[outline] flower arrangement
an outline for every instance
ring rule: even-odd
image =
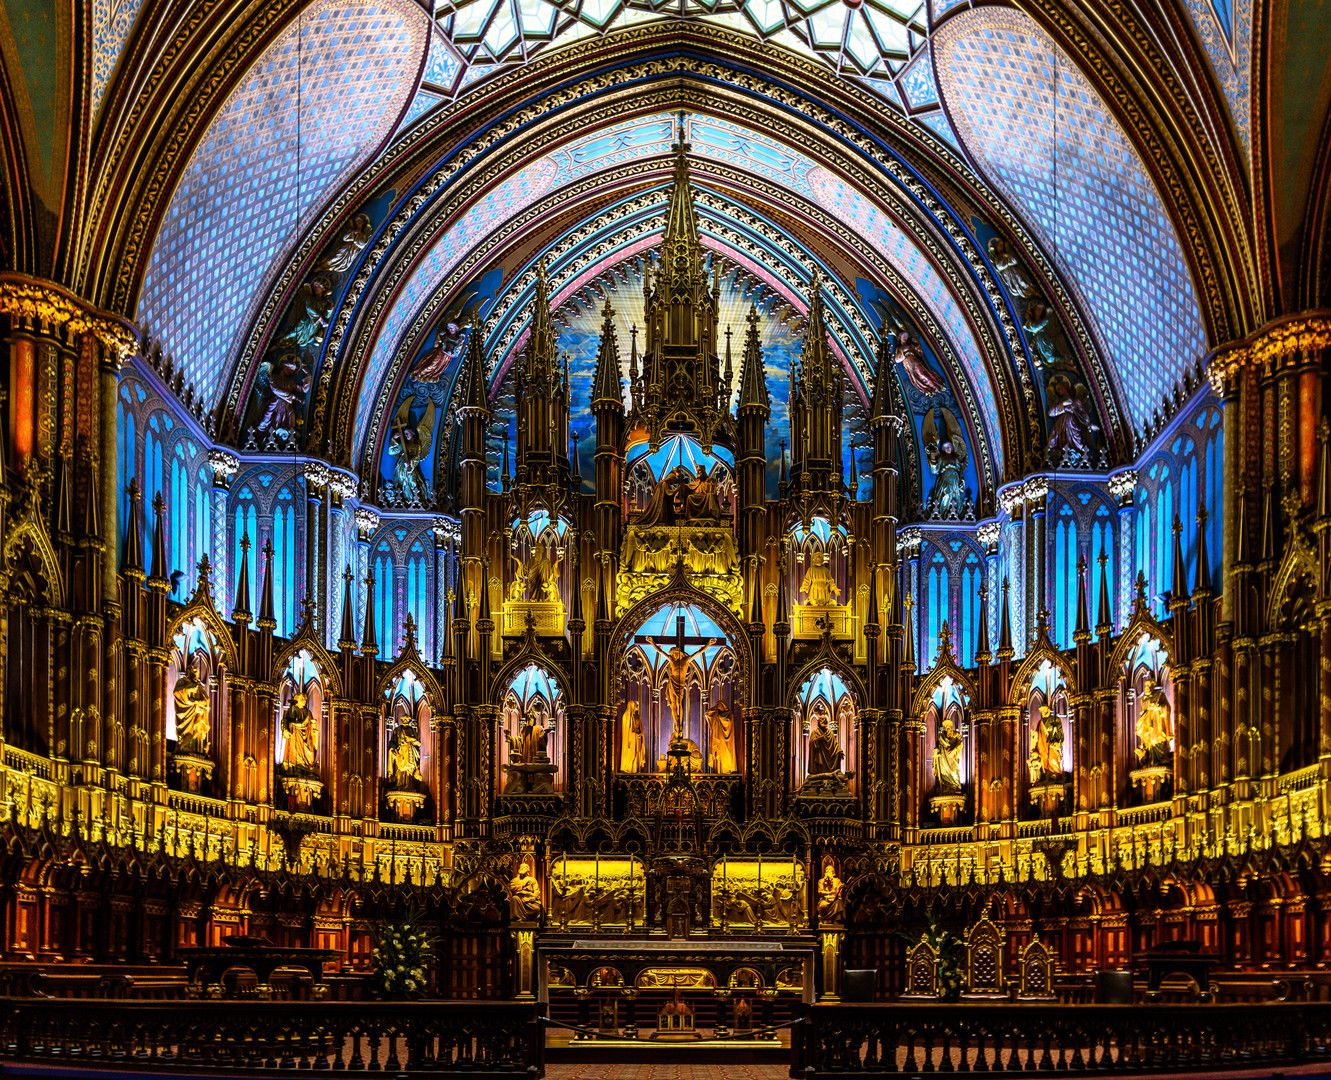
[[[912,947],[925,940],[934,950],[938,958],[937,970],[939,999],[943,1001],[957,1001],[960,997],[964,973],[965,951],[964,941],[957,935],[939,926],[934,914],[929,912],[927,929],[915,936],[900,934]]]
[[[379,991],[385,999],[405,999],[419,996],[425,992],[427,984],[427,961],[435,942],[422,924],[419,911],[410,910],[401,919],[383,924],[375,949],[372,954]]]

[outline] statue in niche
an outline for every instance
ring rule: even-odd
[[[414,724],[404,722],[393,731],[388,748],[388,775],[389,785],[393,790],[406,791],[417,790],[423,781],[420,771],[421,746],[419,733]]]
[[[509,882],[507,889],[510,906],[510,916],[513,921],[528,922],[539,921],[543,908],[540,885],[533,873],[530,860],[524,856],[516,872]]]
[[[394,473],[395,484],[405,503],[425,506],[431,495],[420,464],[429,454],[435,420],[435,405],[430,401],[415,428],[411,425],[410,412],[412,399],[407,399],[402,404],[393,420],[388,448],[389,455],[395,458]]]
[[[800,593],[807,595],[807,603],[811,606],[832,606],[839,600],[840,590],[829,566],[830,558],[826,552],[815,550],[812,554],[809,568],[806,571],[800,586]]]
[[[721,516],[721,509],[718,496],[720,479],[723,471],[719,464],[713,466],[710,472],[700,462],[696,467],[696,475],[681,485],[676,496],[676,508],[678,512],[680,495],[683,496],[684,518],[688,520],[717,521]]]
[[[1059,782],[1063,776],[1062,754],[1064,735],[1062,723],[1047,705],[1040,705],[1036,722],[1031,725],[1028,762],[1029,780],[1032,785]]]
[[[370,218],[364,213],[357,213],[351,219],[338,244],[320,264],[320,268],[340,274],[349,272],[360,253],[368,243],[373,227]]]
[[[798,794],[840,796],[849,796],[849,780],[855,775],[842,770],[844,755],[837,736],[829,727],[830,713],[826,703],[820,699],[813,708],[814,725],[809,737],[808,752],[808,774]]]
[[[1058,373],[1051,378],[1046,388],[1047,408],[1051,426],[1047,448],[1050,460],[1065,466],[1088,465],[1092,462],[1092,437],[1100,429],[1094,422],[1088,404],[1089,394],[1085,384],[1079,381],[1074,385],[1065,374]]]
[[[737,760],[735,744],[734,717],[727,703],[723,701],[706,711],[710,729],[710,739],[708,765],[713,772],[724,774],[737,772]]]
[[[1174,736],[1173,724],[1169,705],[1162,691],[1154,681],[1148,678],[1145,682],[1138,706],[1138,715],[1136,727],[1138,745],[1136,752],[1140,768],[1162,767],[1170,763],[1170,743]]]
[[[332,289],[329,280],[322,276],[314,276],[299,291],[293,306],[296,310],[295,322],[284,338],[287,342],[299,349],[304,349],[317,344],[329,324],[332,306]]]
[[[1025,274],[1017,257],[1002,238],[995,236],[989,240],[987,249],[999,277],[1014,300],[1026,298],[1033,292],[1033,287]]]
[[[824,860],[824,872],[818,883],[817,909],[820,922],[839,923],[844,919],[844,886],[838,875],[835,860],[830,857]]]
[[[962,793],[961,769],[961,754],[963,742],[961,735],[955,732],[951,718],[944,718],[937,732],[933,760],[937,791],[941,795],[958,795]]]
[[[525,566],[515,554],[510,556],[519,566],[510,585],[509,600],[522,602],[524,590],[530,602],[557,603],[560,599],[558,584],[559,565],[562,561],[562,553],[557,547],[553,561],[546,554],[544,543],[537,542],[533,545]]]
[[[517,738],[506,732],[509,749],[509,759],[512,764],[523,764],[532,765],[549,763],[548,753],[546,748],[550,729],[546,729],[535,709],[527,711],[524,725]]]
[[[264,409],[256,429],[260,433],[294,434],[299,428],[298,411],[311,384],[311,376],[298,353],[282,353],[277,361],[266,360],[260,364],[256,379],[256,391]]]
[[[664,686],[673,724],[673,740],[684,740],[685,706],[685,682],[690,665],[709,648],[717,643],[711,638],[706,644],[689,655],[678,645],[672,646],[668,651],[658,646],[650,636],[646,642],[666,660]]]
[[[643,770],[645,763],[645,745],[640,705],[637,699],[627,701],[621,720],[621,729],[622,733],[620,771],[624,773],[637,773]]]
[[[919,339],[908,330],[902,329],[897,332],[894,350],[894,360],[911,384],[925,397],[930,397],[946,390],[946,382],[942,375],[932,369],[927,362]]]
[[[966,520],[973,514],[973,506],[965,475],[968,456],[960,422],[949,408],[938,406],[925,412],[923,422],[923,441],[926,460],[936,479],[929,496],[926,511],[930,517],[945,520]]]
[[[206,681],[199,678],[199,663],[197,657],[192,656],[176,681],[174,688],[174,697],[178,754],[207,758],[210,748],[210,702]]]
[[[317,724],[307,705],[307,695],[302,692],[296,692],[282,719],[282,731],[285,742],[281,764],[283,771],[289,774],[313,774],[316,769],[317,741]]]

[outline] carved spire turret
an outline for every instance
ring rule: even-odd
[[[806,518],[818,511],[837,521],[844,506],[844,483],[840,476],[843,458],[842,429],[844,389],[844,372],[828,343],[821,281],[816,271],[811,285],[810,306],[802,353],[793,381],[790,409],[793,465],[791,475],[792,495],[804,501]]]
[[[517,463],[516,482],[520,512],[526,514],[535,489],[548,488],[552,491],[565,489],[569,478],[568,445],[569,412],[566,357],[561,365],[556,331],[550,307],[545,264],[542,258],[537,267],[530,336],[514,367],[514,386],[518,417]],[[548,506],[553,516],[557,507]]]
[[[678,141],[672,147],[675,154],[674,180],[655,284],[649,267],[644,277],[646,318],[645,385],[637,406],[654,450],[659,447],[668,429],[694,429],[705,452],[709,450],[726,413],[719,403],[722,379],[717,347],[718,341],[719,265],[710,279],[700,242],[687,161],[690,144],[686,141],[684,116],[680,113]]]

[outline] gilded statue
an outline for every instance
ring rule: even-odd
[[[972,514],[971,498],[965,475],[968,456],[960,422],[951,410],[941,406],[926,411],[923,418],[922,433],[926,461],[936,480],[928,498],[927,511],[930,517],[946,520],[964,520]]]
[[[534,922],[539,921],[543,908],[540,885],[533,873],[530,862],[527,858],[523,858],[514,876],[510,879],[507,889],[510,906],[510,915],[513,921]]]
[[[951,718],[944,718],[937,733],[933,759],[934,770],[937,787],[936,793],[942,795],[958,795],[962,793],[961,769],[961,753],[963,742],[961,735],[955,732]]]
[[[392,789],[404,791],[417,789],[422,781],[420,770],[421,748],[419,734],[413,725],[404,723],[395,729],[389,743],[388,752],[388,774],[389,784]]]
[[[711,638],[706,644],[689,655],[678,645],[672,646],[668,651],[658,646],[650,636],[646,642],[666,660],[664,686],[673,724],[673,740],[684,739],[685,707],[685,681],[691,664],[709,648],[717,643]]]
[[[644,527],[700,522],[720,521],[722,514],[719,498],[720,483],[724,475],[723,466],[718,463],[709,471],[700,462],[693,473],[680,464],[667,471],[656,484],[651,502],[637,523]]]
[[[313,773],[316,768],[317,742],[317,726],[314,718],[307,706],[307,695],[302,692],[297,692],[282,719],[282,733],[285,740],[281,764],[286,773]]]
[[[706,711],[710,729],[710,736],[708,766],[714,773],[729,774],[737,771],[737,759],[735,741],[734,717],[727,703],[723,701]]]
[[[198,658],[191,656],[188,661],[185,670],[180,673],[174,687],[174,696],[178,754],[202,757],[208,756],[210,747],[210,702],[206,681],[200,680]]]
[[[517,737],[508,733],[504,733],[508,743],[510,764],[549,764],[547,745],[549,730],[544,726],[536,710],[529,710],[522,728]]]
[[[621,748],[620,771],[624,773],[637,773],[643,770],[645,763],[645,746],[640,704],[635,698],[627,702],[621,720]]]
[[[557,603],[560,599],[558,584],[559,565],[562,561],[562,552],[556,548],[554,560],[548,557],[543,544],[538,542],[533,545],[525,565],[514,553],[509,556],[518,564],[514,578],[509,587],[509,600],[514,601],[523,601],[525,591],[527,601],[539,603]]]
[[[1169,705],[1162,691],[1154,681],[1148,678],[1145,682],[1139,703],[1136,728],[1138,744],[1136,755],[1141,768],[1158,767],[1168,765],[1170,758],[1170,744],[1174,736],[1172,717]]]
[[[722,515],[718,496],[721,465],[715,465],[710,472],[700,462],[696,467],[696,475],[682,485],[685,519],[691,521],[697,520],[710,521],[719,520]]]
[[[839,923],[844,919],[844,889],[842,881],[837,875],[835,862],[829,857],[824,864],[824,872],[818,883],[817,909],[820,922]]]
[[[813,551],[810,566],[806,571],[800,586],[800,592],[807,595],[807,603],[811,606],[832,606],[839,600],[840,591],[829,565],[830,559],[827,553],[822,551]]]
[[[1047,705],[1040,705],[1037,721],[1031,725],[1028,764],[1030,784],[1036,784],[1057,782],[1063,776],[1062,754],[1064,735],[1061,721]]]

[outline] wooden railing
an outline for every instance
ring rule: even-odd
[[[423,1077],[465,1076],[490,1079],[540,1075],[543,1070],[543,1037],[535,1003],[499,1001],[363,1002],[246,1002],[236,1001],[160,1002],[5,999],[0,1000],[0,1059],[88,1069],[136,1069],[232,1070],[250,1075],[291,1070],[369,1070]]]
[[[902,1073],[976,1071],[1092,1073],[1114,1071],[1207,1071],[1331,1059],[1331,1009],[1319,1004],[1124,1006],[1097,1005],[961,1004],[814,1005],[796,1030],[792,1045],[792,1076],[854,1075],[859,1080]]]

